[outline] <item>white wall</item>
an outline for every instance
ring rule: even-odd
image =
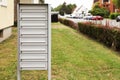
[[[3,30],[3,37],[0,37],[0,42],[1,42],[6,39],[10,37],[12,33],[12,28],[10,27],[6,28]]]
[[[20,0],[20,3],[33,3],[33,0]]]
[[[20,3],[40,3],[39,0],[20,0]]]
[[[0,29],[4,29],[5,28],[13,25],[14,23],[14,0],[7,0],[7,6],[0,6]]]
[[[4,31],[0,34],[3,34],[1,38],[0,36],[0,42],[1,42],[6,39],[10,36],[11,36],[12,31],[11,27],[14,23],[14,0],[6,0],[6,4],[5,5],[1,4],[3,5],[0,5],[0,30]]]

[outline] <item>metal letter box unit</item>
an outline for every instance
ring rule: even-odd
[[[20,77],[20,70],[48,70],[48,79],[50,80],[51,70],[51,10],[49,5],[47,4],[18,4],[18,77]]]

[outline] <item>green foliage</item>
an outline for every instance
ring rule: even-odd
[[[62,6],[61,4],[52,10],[56,11],[60,11],[60,10]]]
[[[93,7],[94,8],[100,8],[99,4],[101,3],[97,2],[96,2]]]
[[[61,10],[59,12],[60,15],[64,16],[64,12],[65,11]]]
[[[52,45],[52,74],[56,76],[57,77],[53,77],[52,80],[111,80],[111,76],[113,80],[119,80],[120,76],[120,57],[115,54],[115,52],[105,47],[104,47],[98,43],[92,40],[87,37],[86,37],[80,33],[77,32],[77,31],[70,28],[67,27],[69,26],[62,25],[59,23],[56,23],[52,24]],[[63,77],[58,77],[61,76]],[[109,75],[110,73],[110,77]]]
[[[67,6],[66,4],[66,9],[65,13],[67,14],[71,14],[74,10],[76,7],[76,5],[74,4],[68,4]]]
[[[111,19],[116,19],[117,16],[120,15],[119,13],[111,13],[109,17]]]
[[[67,26],[62,25],[59,23],[52,23],[52,57],[51,55],[52,63],[52,80],[111,80],[111,79],[115,80],[119,80],[120,78],[120,58],[117,54],[116,56],[116,52],[108,49],[109,48],[104,47],[98,43],[92,40],[87,38],[83,35],[79,33],[78,34],[75,30],[68,28],[67,27]],[[3,42],[0,43],[0,80],[17,80],[17,56],[17,32],[17,28],[15,27],[11,29],[13,32],[11,37]],[[22,76],[21,74],[22,79],[20,80],[47,80],[47,71],[21,71]]]
[[[100,42],[101,42],[107,46],[119,51],[120,51],[120,29],[118,28],[111,28],[104,26],[99,25],[99,26],[88,22],[86,23],[78,23],[78,25],[73,22],[72,21],[60,18],[60,20],[59,18],[60,23],[64,24],[78,30],[82,33],[87,35],[92,38]]]
[[[76,7],[76,5],[74,4],[70,4],[66,5],[65,1],[63,4],[58,6],[59,7],[54,8],[54,11],[60,11],[58,12],[62,15],[67,14],[71,14],[74,10]]]
[[[79,28],[79,31],[83,33],[96,40],[105,44],[106,46],[111,47],[114,49],[119,51],[120,49],[120,29],[116,28],[105,28],[105,26],[99,26],[99,27],[95,25],[80,23],[78,24]]]
[[[78,25],[72,21],[70,20],[59,18],[59,22],[70,27],[74,29],[77,29],[78,27]]]
[[[88,11],[93,15],[99,15],[103,17],[109,17],[110,11],[107,9],[99,6],[99,4],[96,4],[91,11]]]
[[[118,8],[120,8],[120,0],[113,0],[114,5]]]

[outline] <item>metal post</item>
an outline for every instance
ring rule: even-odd
[[[17,70],[17,80],[21,80],[20,70]]]
[[[49,50],[48,56],[49,56],[48,60],[49,58],[48,63],[48,80],[51,80],[51,7],[52,6],[48,5],[48,27],[49,25],[48,30],[49,32],[48,33],[49,37],[48,35],[49,38],[48,43],[49,41],[48,50],[49,48],[48,52]]]
[[[17,80],[21,80],[20,67],[20,62],[19,64],[20,58],[19,56],[20,52],[19,45],[20,47],[19,40],[20,35],[19,37],[20,29],[19,31],[20,26],[19,19],[19,4],[17,4],[17,22],[18,34],[18,54],[16,55],[18,55],[17,59],[18,57],[17,62]]]

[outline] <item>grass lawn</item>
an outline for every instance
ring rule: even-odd
[[[52,80],[120,80],[120,56],[117,55],[117,53],[94,41],[77,32],[77,31],[60,24],[61,23],[53,23],[52,26]],[[16,80],[16,76],[17,76],[16,72],[17,58],[17,29],[15,28],[13,28],[13,35],[8,39],[0,44],[0,80]],[[47,75],[47,71],[22,71],[22,80],[48,80],[46,79]]]

